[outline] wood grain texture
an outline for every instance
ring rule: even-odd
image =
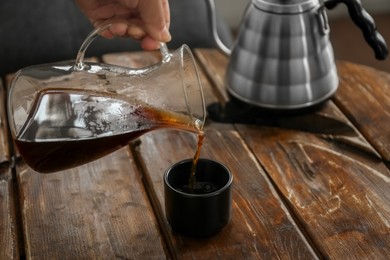
[[[10,166],[10,159],[7,130],[6,103],[6,92],[3,86],[0,78],[0,259],[19,259],[19,251],[18,230],[16,224],[15,199],[14,183],[12,178],[12,174]]]
[[[146,185],[157,214],[170,251],[173,258],[184,259],[213,259],[217,257],[225,259],[242,258],[254,259],[259,258],[286,258],[317,258],[316,254],[303,234],[302,234],[270,183],[260,166],[232,126],[214,124],[208,120],[206,124],[206,138],[201,155],[227,164],[234,174],[233,211],[232,221],[219,235],[206,239],[192,239],[172,232],[165,218],[164,209],[163,174],[170,165],[180,160],[193,157],[196,149],[197,138],[194,134],[169,130],[161,130],[148,133],[142,136],[139,143],[133,145],[133,149],[143,171]],[[201,75],[201,80],[204,90],[207,104],[218,101],[207,79],[207,70],[202,70]],[[115,55],[105,56],[104,60],[110,63],[126,66],[130,66],[134,63],[130,54],[117,59]],[[134,56],[136,60],[140,59]]]
[[[313,128],[298,121],[303,125],[288,127],[273,127],[257,125],[236,125],[239,133],[282,195],[299,222],[304,231],[323,257],[332,259],[353,258],[369,258],[374,256],[381,260],[389,258],[390,232],[389,220],[390,216],[390,172],[380,157],[384,152],[373,148],[370,143],[376,148],[375,142],[369,142],[364,138],[371,137],[362,128],[376,128],[369,123],[376,124],[375,113],[372,118],[371,111],[376,111],[378,117],[385,116],[387,110],[380,110],[377,104],[372,107],[371,102],[366,102],[367,107],[360,110],[353,110],[365,100],[356,88],[342,95],[342,102],[339,93],[335,99],[336,104],[346,104],[340,110],[331,100],[319,110],[312,113],[313,119],[319,115],[335,119],[349,127],[350,131],[344,134],[330,134],[325,124],[323,128],[323,133],[308,131]],[[344,63],[339,63],[339,70],[343,79],[339,91],[344,92],[349,80],[351,71],[346,70]],[[219,64],[210,58],[204,66],[211,70],[217,71]],[[353,72],[354,77],[367,74],[358,70]],[[365,78],[360,78],[360,84],[366,86],[374,83],[366,83]],[[359,118],[359,123],[347,121],[350,117]],[[385,127],[376,130],[383,135],[387,136],[388,131],[382,132]],[[220,78],[215,78],[214,84],[221,84]],[[390,141],[386,138],[381,140],[386,146]],[[342,111],[350,111],[347,116],[343,115]],[[355,103],[352,107],[345,108],[350,103]],[[387,78],[387,74],[381,76],[383,84],[383,78]],[[205,55],[201,50],[197,55]],[[387,101],[382,96],[381,101]],[[371,77],[370,82],[375,80]]]
[[[337,108],[333,100],[329,100],[326,104],[319,109],[315,110],[311,113],[306,113],[296,116],[272,116],[280,127],[287,129],[293,129],[305,132],[321,134],[322,138],[325,138],[334,143],[343,146],[347,149],[353,150],[357,153],[365,153],[369,156],[380,158],[381,156],[370,143],[365,138],[360,131],[339,108]],[[223,99],[219,99],[219,103],[223,104],[229,101],[229,97],[225,95],[226,91],[225,82],[220,74],[224,75],[228,61],[228,57],[215,50],[209,49],[198,49],[195,52],[200,62],[200,66],[204,68],[209,78],[210,82],[215,89],[223,93],[219,95]],[[260,119],[258,125],[267,125],[267,123],[262,123],[270,117],[266,111],[259,111],[256,115]],[[390,143],[389,139],[386,143]],[[383,134],[387,135],[387,133],[381,133]]]
[[[17,167],[17,173],[20,190],[24,236],[25,240],[26,258],[31,259],[53,259],[57,258],[78,259],[107,259],[120,258],[125,259],[158,258],[165,256],[163,242],[152,210],[142,185],[142,181],[133,161],[126,148],[122,149],[100,160],[66,171],[46,175],[37,173],[26,167],[22,160]]]
[[[61,258],[70,259],[104,259],[121,258],[128,259],[151,258],[165,258],[164,244],[154,215],[146,194],[138,171],[127,148],[124,148],[107,157],[77,168],[61,172],[46,175],[35,172],[27,167],[16,149],[15,154],[17,159],[16,172],[20,196],[21,220],[24,238],[25,257],[29,259],[57,259]],[[97,62],[97,57],[86,58],[86,61]],[[5,79],[10,83],[14,75],[10,74]]]
[[[8,134],[7,129],[8,126],[6,113],[6,92],[1,80],[0,78],[0,165],[4,162],[9,162],[10,159],[9,150]]]
[[[260,115],[256,124],[230,123],[218,123],[208,118],[205,125],[205,139],[201,157],[214,159],[227,165],[234,175],[232,220],[221,232],[211,238],[197,239],[183,236],[172,231],[166,220],[164,210],[163,175],[166,169],[176,161],[194,157],[198,137],[192,133],[166,129],[146,133],[128,146],[91,163],[66,171],[46,175],[31,171],[19,156],[15,168],[11,169],[8,138],[2,123],[0,133],[0,172],[0,259],[116,259],[318,259],[390,259],[390,253],[390,119],[389,113],[390,75],[364,66],[338,61],[340,86],[335,96],[319,109],[303,115],[285,117]],[[224,75],[228,58],[214,49],[194,49],[207,105],[215,103],[227,104],[229,100],[224,83]],[[158,63],[161,58],[159,52],[105,54],[103,62],[136,68]],[[24,245],[19,240],[17,229],[22,229]],[[0,88],[0,98],[4,101],[5,95],[4,88]],[[1,121],[5,116],[5,109],[0,107]]]
[[[16,221],[15,202],[15,194],[12,177],[11,168],[7,167],[1,167],[0,170],[0,259],[19,259],[20,256],[19,251],[19,247],[18,230]]]
[[[199,61],[199,65],[203,70],[209,81],[214,91],[214,95],[218,97],[219,102],[222,104],[229,100],[225,85],[225,75],[226,67],[228,63],[228,56],[222,55],[219,51],[212,49],[195,49],[194,53]],[[219,66],[212,66],[217,64]],[[212,65],[209,67],[210,63]]]
[[[386,162],[390,165],[390,74],[360,65],[344,62],[338,62],[338,70],[340,81],[340,86],[334,98],[336,103],[344,113],[381,155]]]
[[[390,172],[384,164],[377,161],[371,161],[342,149],[314,135],[309,135],[282,129],[243,126],[239,126],[240,132],[287,201],[316,246],[325,257],[338,259],[351,257],[356,258],[368,258],[375,256],[384,259],[389,256],[390,234],[390,228],[389,223],[390,213]]]
[[[133,149],[138,153],[137,159],[142,159],[142,166],[151,194],[155,194],[155,199],[158,204],[157,210],[163,211],[159,214],[163,219],[160,220],[163,225],[174,255],[179,259],[190,259],[194,257],[201,259],[235,259],[302,258],[316,258],[316,254],[311,247],[306,239],[297,226],[270,183],[261,167],[232,126],[228,125],[218,125],[210,123],[205,130],[205,140],[201,156],[219,161],[227,165],[234,175],[233,194],[233,205],[231,222],[217,235],[208,239],[191,239],[172,232],[164,216],[163,174],[170,165],[180,160],[193,157],[196,147],[197,138],[193,134],[176,132],[171,130],[152,132],[141,137],[141,143]]]

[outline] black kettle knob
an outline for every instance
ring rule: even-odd
[[[362,31],[365,39],[375,52],[375,57],[379,60],[383,60],[387,58],[388,52],[388,47],[385,40],[381,34],[377,30],[374,20],[366,11],[359,0],[328,0],[323,3],[328,9],[332,9],[340,3],[344,3],[347,7],[350,15],[353,21]]]

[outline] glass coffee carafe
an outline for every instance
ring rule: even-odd
[[[86,39],[80,49],[75,62],[65,62],[28,67],[20,70],[15,76],[11,84],[8,99],[8,114],[11,133],[20,154],[31,168],[42,173],[54,172],[78,166],[102,157],[128,144],[134,139],[149,131],[164,128],[171,128],[201,134],[205,118],[205,109],[203,93],[196,65],[192,54],[188,46],[184,45],[175,51],[169,52],[165,44],[161,44],[161,61],[151,66],[136,69],[84,61],[84,55],[88,45],[104,30],[111,25],[105,25],[92,32]]]

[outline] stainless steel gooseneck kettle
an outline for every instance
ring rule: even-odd
[[[377,31],[373,19],[362,7],[359,0],[329,0],[325,1],[313,0],[251,0],[247,8],[239,29],[236,41],[231,51],[220,40],[216,29],[214,0],[207,0],[210,13],[214,39],[221,50],[230,56],[229,63],[226,73],[226,83],[228,92],[234,97],[244,102],[264,108],[282,110],[307,108],[318,104],[327,99],[335,93],[339,84],[332,46],[329,40],[329,26],[325,8],[331,9],[341,2],[347,5],[350,16],[356,25],[360,27],[368,44],[373,48],[377,59],[385,59],[388,54],[388,48],[384,39]]]

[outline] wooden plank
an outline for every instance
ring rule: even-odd
[[[216,96],[221,104],[229,100],[228,94],[226,90],[225,83],[225,74],[226,68],[228,64],[228,57],[222,54],[218,51],[214,49],[195,49],[194,53],[199,61],[199,64],[202,68],[205,74],[210,80]],[[213,64],[218,64],[217,66],[213,66]],[[211,65],[209,68],[209,63]]]
[[[340,86],[334,98],[335,102],[372,145],[381,155],[388,165],[390,165],[390,77],[389,73],[379,71],[365,66],[344,62],[338,62],[338,71],[340,79]]]
[[[159,257],[165,255],[162,238],[158,230],[156,222],[141,180],[131,158],[125,148],[107,157],[89,164],[68,171],[47,175],[41,175],[27,168],[23,162],[18,166],[18,178],[21,190],[23,213],[23,228],[25,235],[26,257],[31,258],[59,258],[63,256],[70,258],[138,258]]]
[[[25,243],[25,254],[28,259],[77,258],[95,259],[116,258],[136,259],[141,258],[165,258],[164,244],[153,212],[144,189],[139,173],[126,147],[108,156],[83,166],[61,172],[45,175],[33,171],[26,166],[22,159],[18,156],[16,170],[21,201],[21,213]],[[12,80],[13,75],[7,75],[8,82]],[[96,58],[89,58],[88,61],[96,61]],[[16,149],[15,155],[19,155]]]
[[[243,111],[242,114],[237,114],[243,117],[250,117],[252,113],[257,119],[258,125],[278,125],[283,128],[292,129],[319,134],[330,141],[349,149],[355,150],[356,153],[366,153],[373,157],[380,157],[380,155],[364,137],[360,132],[335,105],[331,99],[321,109],[315,110],[311,113],[295,116],[276,116],[267,114],[267,111],[253,109],[246,107],[242,107]],[[203,67],[215,90],[222,92],[217,96],[222,97],[218,102],[222,105],[228,106],[229,100],[227,93],[224,78],[225,71],[228,61],[228,57],[213,49],[198,49],[194,51],[200,62],[200,66]],[[240,107],[235,108],[240,110]]]
[[[303,117],[283,117],[278,120],[279,128],[257,125],[240,125],[236,126],[249,148],[255,155],[281,193],[308,236],[323,257],[328,258],[366,258],[375,257],[387,259],[389,255],[390,233],[389,221],[390,217],[390,195],[388,191],[390,187],[390,173],[376,152],[360,133],[361,125],[354,127],[335,105],[331,100],[321,110],[314,112],[308,116],[306,125],[302,120]],[[322,116],[336,120],[351,129],[344,133],[335,129],[328,129],[325,124],[322,131],[314,131],[310,125],[310,117],[316,118]],[[216,68],[220,65],[209,59],[204,66],[210,69]],[[354,101],[356,105],[361,105],[363,99]],[[213,80],[214,84],[220,84],[218,78]],[[369,110],[361,111],[363,117]],[[345,84],[340,86],[341,90]]]
[[[20,256],[19,251],[19,244],[18,229],[16,224],[15,199],[15,195],[12,177],[11,169],[8,167],[1,167],[0,170],[0,239],[0,259],[19,259]]]
[[[9,148],[9,150],[13,157],[14,157],[13,160],[17,160],[17,158],[20,158],[20,155],[18,150],[16,149],[14,144],[13,141],[12,142],[8,142]],[[8,92],[10,87],[13,79],[14,79],[15,73],[9,73],[11,74],[7,74],[5,78],[5,85],[6,83],[5,89],[7,90],[7,94]],[[10,135],[10,140],[12,140],[12,138]]]
[[[6,113],[6,92],[2,83],[1,78],[0,80],[0,164],[4,162],[6,162],[10,160],[9,150],[8,137],[8,133],[7,128],[8,126]]]
[[[17,167],[18,183],[19,181],[26,255],[27,259],[56,259],[65,257],[69,259],[103,259],[122,258],[126,259],[155,258],[165,257],[163,241],[159,231],[157,223],[143,187],[141,177],[134,166],[132,157],[128,153],[128,148],[123,148],[118,151],[94,162],[66,171],[49,174],[40,174],[29,169],[22,161]]]
[[[202,259],[213,259],[217,258],[242,259],[294,258],[311,259],[316,258],[316,254],[295,223],[287,209],[279,198],[277,192],[273,189],[264,172],[238,134],[231,125],[217,125],[209,122],[205,132],[205,139],[201,157],[214,159],[225,163],[230,169],[234,175],[232,221],[216,236],[206,239],[193,239],[179,235],[171,231],[164,215],[164,200],[162,176],[167,168],[173,163],[183,159],[192,158],[195,152],[197,139],[195,135],[188,133],[180,133],[169,130],[153,132],[142,136],[140,145],[134,148],[138,155],[138,159],[142,161],[142,167],[146,175],[145,179],[150,184],[150,193],[155,194],[155,199],[161,218],[162,227],[168,239],[172,243],[171,248],[173,255],[179,259],[197,258]]]
[[[239,129],[241,134],[285,198],[288,202],[313,242],[325,258],[336,259],[351,258],[366,259],[372,257],[380,259],[387,259],[390,255],[389,247],[390,243],[390,192],[390,172],[384,164],[372,159],[357,155],[316,136],[300,132],[281,129],[240,125]]]
[[[0,78],[0,259],[19,259],[19,251],[18,230],[16,226],[15,197],[12,174],[9,164],[10,158],[8,140],[6,110],[6,93]]]
[[[137,144],[133,148],[144,174],[144,178],[156,212],[159,217],[161,228],[170,244],[169,249],[174,258],[184,259],[193,258],[201,259],[226,258],[266,258],[292,256],[290,257],[316,258],[316,254],[297,226],[265,175],[263,171],[242,141],[235,130],[229,125],[221,125],[207,122],[206,135],[202,156],[218,160],[227,164],[234,174],[233,211],[232,221],[219,235],[206,239],[192,239],[172,232],[165,218],[164,210],[163,181],[162,177],[164,172],[170,165],[179,160],[190,158],[194,155],[197,141],[194,134],[169,130],[161,130],[148,133],[142,136]],[[205,91],[206,103],[216,102],[215,97],[206,76],[202,72],[201,81]],[[132,66],[131,55],[126,58],[117,59],[116,55],[105,56],[104,60],[109,63],[118,64],[124,66]]]

